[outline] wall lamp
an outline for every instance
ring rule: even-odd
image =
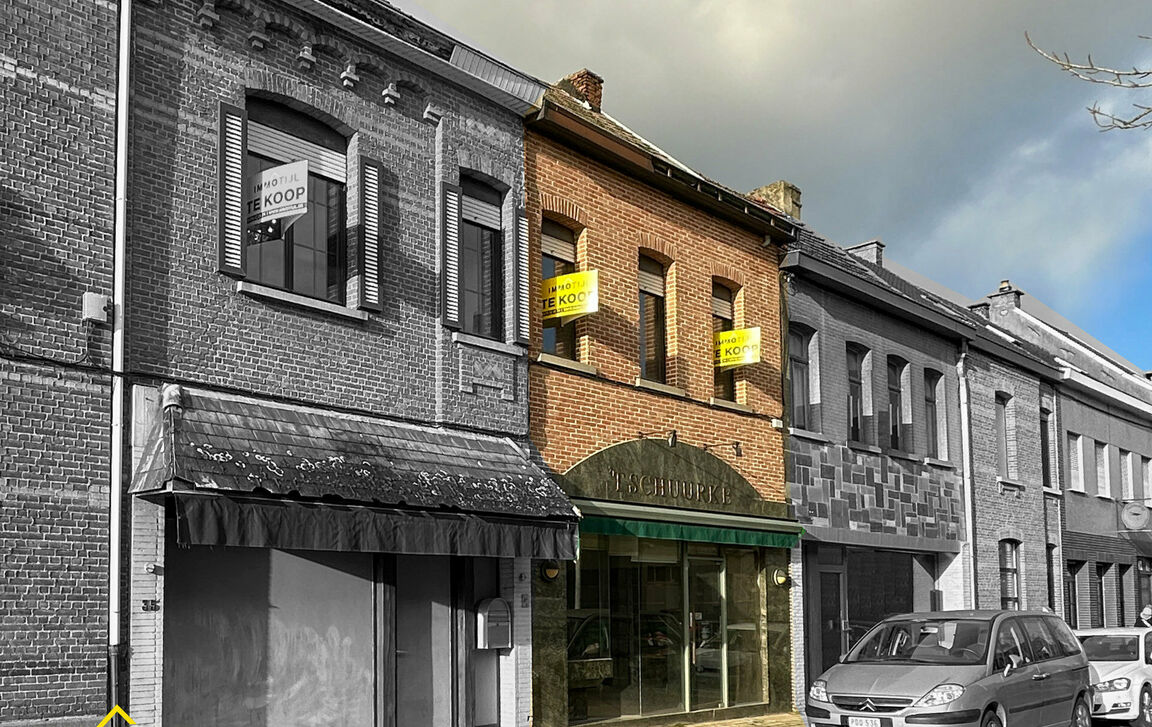
[[[666,441],[668,446],[672,447],[676,446],[678,439],[677,430],[674,429],[670,430],[655,430],[647,432],[638,432],[638,439],[644,439],[651,435],[660,434],[666,434]]]
[[[543,580],[547,582],[553,582],[559,577],[561,568],[558,561],[549,559],[542,562],[540,566],[540,574]]]
[[[776,587],[783,588],[789,587],[792,583],[791,577],[788,572],[782,569],[775,569],[772,575],[772,582]]]
[[[732,447],[733,453],[735,457],[742,457],[742,449],[740,441],[736,441],[732,442],[717,443],[702,445],[701,448],[706,451],[712,448],[728,446]]]

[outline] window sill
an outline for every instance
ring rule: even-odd
[[[940,469],[956,470],[958,466],[948,461],[930,457],[926,457],[924,461],[930,466]]]
[[[1006,478],[998,478],[998,488],[1000,494],[1014,494],[1019,498],[1027,488],[1026,484],[1019,481]]]
[[[1109,495],[1096,494],[1095,497],[1102,500],[1106,500],[1110,501],[1114,499]]]
[[[889,448],[882,448],[881,450],[884,455],[894,459],[897,459],[919,464],[924,464],[926,460],[923,458],[912,453],[906,452],[902,450],[898,450]]]
[[[884,452],[879,447],[859,442],[850,441],[846,444],[850,449],[863,452],[879,455]]]
[[[657,382],[651,381],[639,377],[634,381],[637,388],[644,389],[658,393],[669,395],[681,398],[687,398],[687,393],[685,389],[680,388]]]
[[[594,366],[570,359],[545,352],[541,352],[537,357],[537,362],[556,368],[560,368],[591,376],[599,376],[599,370]]]
[[[525,353],[525,349],[518,344],[511,344],[457,331],[452,334],[453,342],[470,346],[480,348],[515,356],[520,356]]]
[[[277,289],[242,280],[236,282],[236,292],[252,297],[273,300],[311,309],[322,312],[360,321],[365,321],[369,318],[367,312]]]
[[[724,409],[740,413],[753,414],[756,412],[750,407],[741,403],[712,397],[708,401],[709,405],[715,408]]]
[[[821,433],[809,430],[796,428],[789,428],[788,433],[796,438],[827,443],[832,443],[833,439]]]
[[[1063,497],[1063,491],[1056,487],[1043,487],[1043,492],[1047,495],[1055,497]]]

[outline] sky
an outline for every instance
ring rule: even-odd
[[[393,4],[530,75],[552,82],[586,66],[605,78],[603,109],[689,166],[724,184],[745,191],[784,178],[802,188],[803,220],[823,236],[845,245],[880,237],[887,256],[971,298],[982,297],[1007,278],[1145,370],[1152,367],[1152,131],[1100,132],[1085,109],[1092,104],[1124,112],[1132,102],[1152,104],[1152,91],[1125,91],[1075,80],[1031,50],[1024,40],[1026,30],[1039,46],[1114,67],[1152,66],[1152,26],[1152,4],[1130,0],[1094,3],[1042,0],[567,0],[390,0]]]

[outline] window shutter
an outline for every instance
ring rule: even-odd
[[[244,249],[246,232],[244,202],[244,189],[247,137],[247,115],[243,109],[222,103],[220,107],[219,156],[219,236],[218,269],[225,274],[241,277],[246,275]]]
[[[524,209],[519,209],[517,215],[516,242],[516,256],[515,339],[517,343],[529,345],[531,337],[531,310],[529,269],[529,232],[527,215]]]
[[[359,248],[359,269],[361,276],[359,308],[380,312],[382,308],[381,290],[382,284],[381,258],[382,254],[381,221],[382,217],[381,200],[381,164],[365,157],[360,158],[360,212],[361,218]]]
[[[443,326],[456,329],[460,328],[459,265],[459,247],[461,200],[461,187],[445,183],[442,186],[442,209],[443,213],[442,232],[442,314]]]

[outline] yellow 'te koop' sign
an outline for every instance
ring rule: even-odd
[[[760,362],[761,331],[759,327],[750,328],[714,333],[714,367],[718,369],[728,369]]]
[[[598,311],[598,271],[592,270],[553,277],[542,281],[540,294],[543,320],[560,319],[561,324]]]

